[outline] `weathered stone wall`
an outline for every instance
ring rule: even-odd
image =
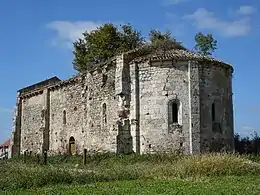
[[[33,94],[29,94],[30,92],[23,93],[23,97],[19,96],[17,102],[17,106],[15,116],[13,135],[13,154],[22,153],[27,150],[28,152],[39,153],[46,149],[52,154],[68,152],[69,138],[74,137],[76,145],[76,153],[82,153],[84,147],[90,152],[99,151],[109,151],[116,152],[117,148],[116,138],[118,131],[116,127],[117,113],[117,98],[115,95],[115,69],[111,68],[106,70],[93,72],[83,76],[78,76],[73,79],[39,89]]]
[[[195,154],[207,151],[217,151],[219,147],[233,148],[233,116],[232,93],[232,67],[202,64],[195,61],[185,61],[181,62],[165,61],[159,62],[143,63],[130,65],[131,85],[131,110],[130,114],[131,122],[131,134],[133,137],[133,147],[134,151],[142,153],[147,152],[151,152],[163,150],[178,151]],[[169,103],[176,100],[179,104],[178,113],[178,122],[172,123],[171,119],[172,111]],[[211,106],[213,101],[215,102],[216,115],[216,119],[212,122]]]
[[[117,57],[115,66],[111,66],[83,75],[79,75],[66,81],[55,79],[53,83],[48,83],[41,88],[33,88],[33,91],[23,91],[22,95],[18,96],[14,123],[13,146],[13,154],[27,150],[37,153],[47,149],[51,155],[68,152],[71,138],[75,141],[75,153],[81,154],[85,148],[90,152],[102,152],[106,151],[124,153],[134,152],[141,153],[164,151],[191,153],[195,154],[200,152],[217,151],[224,148],[233,148],[233,115],[232,92],[232,68],[225,66],[219,66],[208,63],[202,63],[194,61],[179,61],[165,60],[145,62],[133,62],[130,57],[124,54]],[[214,102],[214,115],[211,109]]]
[[[192,154],[199,154],[200,152],[200,135],[201,127],[200,118],[201,114],[200,105],[200,83],[199,64],[195,61],[188,61],[188,84],[189,98],[188,96],[189,102],[189,146],[190,144],[189,153]]]
[[[22,105],[22,101],[20,97],[20,93],[18,92],[16,100],[16,105],[14,109],[13,115],[12,128],[11,148],[11,156],[15,156],[20,154],[21,138],[21,119]]]
[[[232,68],[230,67],[215,65],[209,63],[205,63],[200,65],[200,88],[201,110],[201,152],[205,152],[226,150],[233,150],[233,115],[232,92]]]
[[[76,83],[72,83],[50,91],[50,144],[49,151],[52,153],[63,153],[67,152],[67,145],[71,136],[75,138],[77,145],[77,150],[82,150],[84,139],[85,133],[84,135],[83,119],[82,114],[84,113],[84,109],[81,104],[82,97],[81,99],[81,94],[82,88],[80,84]]]
[[[114,70],[111,70],[105,74],[96,72],[80,78],[78,82],[51,91],[50,96],[50,151],[53,153],[63,153],[67,151],[70,137],[75,138],[76,148],[76,153],[81,154],[84,148],[90,151],[116,151],[116,139],[117,131],[115,127],[116,113],[116,108],[117,106],[114,93]],[[104,103],[106,104],[105,113],[103,111],[104,107]]]
[[[187,62],[179,62],[166,61],[162,62],[152,62],[151,64],[145,63],[139,64],[138,76],[139,90],[133,81],[136,79],[136,72],[132,65],[131,74],[132,82],[132,96],[131,100],[132,104],[131,109],[132,112],[131,119],[136,119],[134,107],[136,102],[139,101],[138,105],[140,114],[140,149],[141,153],[146,152],[152,152],[165,150],[176,151],[189,151],[189,114],[188,73],[187,75],[188,67]],[[169,123],[169,117],[171,117],[171,111],[169,106],[169,102],[177,100],[179,104],[178,123]],[[134,99],[138,91],[139,95],[139,99]],[[136,126],[133,122],[133,130]]]
[[[35,96],[28,98],[24,98],[22,101],[21,123],[21,145],[20,152],[23,152],[27,150],[36,153],[40,152],[42,148],[43,143],[44,123],[44,118],[43,114],[44,102],[45,99],[43,94],[42,93]]]

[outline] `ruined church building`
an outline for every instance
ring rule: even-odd
[[[162,54],[158,53],[134,57],[136,50],[124,53],[110,60],[97,69],[85,74],[80,74],[70,79],[63,81],[56,77],[41,82],[18,91],[14,120],[12,139],[12,156],[26,151],[34,153],[42,153],[45,149],[50,154],[61,154],[66,153],[81,154],[85,148],[89,152],[144,153],[165,151],[176,152],[182,152],[186,154],[196,154],[215,151],[232,151],[234,147],[233,130],[232,76],[233,70],[232,66],[212,58],[203,56],[189,51],[174,49]]]

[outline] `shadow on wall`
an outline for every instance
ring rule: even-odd
[[[118,127],[117,144],[117,153],[122,154],[129,154],[133,152],[133,142],[130,130],[130,122],[128,118],[126,121],[125,119],[123,123],[119,122],[118,123]]]

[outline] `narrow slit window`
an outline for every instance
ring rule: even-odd
[[[105,103],[102,105],[102,113],[103,123],[106,124],[107,122],[107,112],[106,114],[107,110],[107,107]]]
[[[171,125],[182,125],[182,109],[181,102],[177,99],[173,99],[168,102],[168,124]]]
[[[175,102],[174,101],[171,105],[172,113],[172,122],[174,123],[178,123],[178,104]]]
[[[213,102],[211,110],[212,114],[212,121],[214,122],[216,117],[215,108],[215,104]]]
[[[64,109],[63,114],[63,124],[66,124],[66,111]]]

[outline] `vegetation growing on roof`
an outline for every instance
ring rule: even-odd
[[[187,50],[182,44],[182,43],[177,41],[172,35],[171,32],[167,31],[166,33],[163,33],[158,30],[151,29],[153,30],[150,31],[149,38],[151,42],[151,46],[155,49],[153,50],[161,50],[164,52],[171,49],[176,49]]]
[[[83,38],[79,39],[73,43],[74,47],[74,52],[73,50],[74,58],[73,63],[74,69],[80,72],[92,71],[92,70],[97,68],[103,63],[115,56],[121,53],[134,50],[133,57],[138,57],[142,55],[150,54],[151,52],[158,53],[162,54],[171,49],[187,50],[184,46],[173,37],[169,31],[164,33],[158,30],[152,29],[149,34],[147,42],[146,40],[139,30],[137,30],[130,24],[125,24],[118,27],[113,24],[109,23],[102,25],[95,30],[90,32],[83,32]],[[206,55],[211,54],[215,49],[216,45],[215,41],[211,35],[204,36],[202,33],[195,36],[196,46],[197,50],[201,53]]]
[[[74,44],[74,62],[73,60],[74,67],[77,71],[82,72],[93,69],[97,65],[122,52],[125,52],[134,49],[143,45],[144,43],[144,39],[139,31],[135,30],[130,24],[123,25],[119,28],[112,24],[104,24],[95,30],[90,32],[83,32],[83,38],[78,40]]]

